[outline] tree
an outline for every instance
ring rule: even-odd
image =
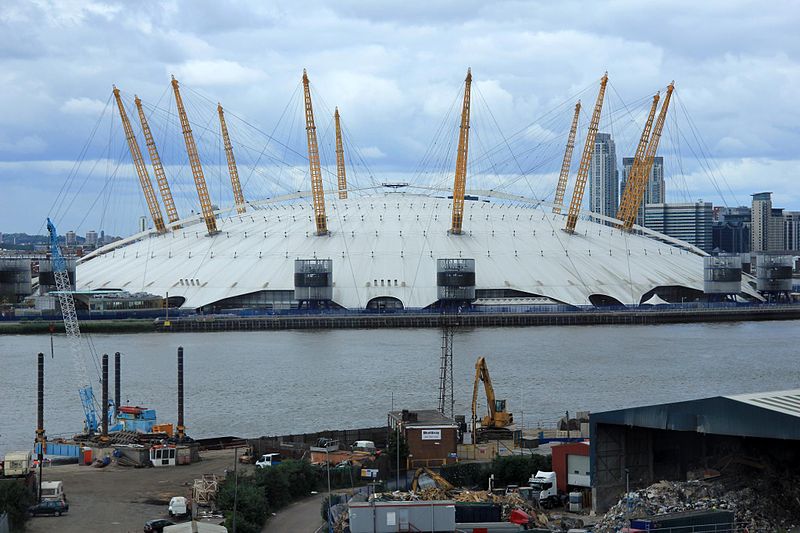
[[[398,441],[399,439],[400,460],[401,468],[405,465],[409,452],[407,443],[405,438],[396,431],[391,431],[389,438],[389,442],[387,452],[391,464],[393,469],[396,468],[397,455],[398,445]]]
[[[25,485],[17,480],[0,480],[0,514],[7,513],[10,523],[11,531],[23,531],[25,528],[25,523],[27,519],[27,509],[32,504],[34,499],[33,495]]]
[[[217,499],[218,507],[225,512],[227,529],[232,531],[234,499],[236,498],[236,520],[237,532],[246,533],[256,533],[260,532],[269,513],[267,502],[260,487],[256,485],[252,476],[240,476],[238,482],[238,489],[235,489],[233,476],[228,476],[220,487]]]
[[[547,456],[537,455],[529,455],[523,456],[513,456],[497,457],[492,461],[490,473],[494,474],[497,486],[505,486],[511,484],[526,485],[529,478],[539,470],[546,471],[550,471],[552,467],[551,458]]]

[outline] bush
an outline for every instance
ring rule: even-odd
[[[27,487],[17,480],[0,480],[0,514],[4,513],[8,513],[9,523],[12,531],[24,531],[27,518],[27,508],[34,503],[34,496]]]
[[[289,495],[292,500],[299,499],[307,496],[313,491],[317,489],[319,476],[318,470],[307,461],[288,460],[281,463],[274,468],[279,469],[289,482]]]
[[[236,530],[242,533],[259,533],[263,526],[269,513],[268,505],[262,491],[256,484],[252,476],[240,476],[238,483],[238,488],[236,492],[237,499]],[[219,508],[225,511],[227,529],[232,532],[234,499],[235,495],[234,478],[229,475],[220,487],[217,501]]]
[[[548,471],[552,470],[552,465],[551,456],[533,455],[496,457],[492,462],[490,473],[495,474],[495,486],[506,486],[510,484],[523,485],[527,485],[529,478],[539,470]]]
[[[291,483],[289,481],[287,474],[287,469],[282,464],[266,468],[257,469],[255,477],[255,483],[260,489],[266,499],[269,510],[273,512],[287,505],[292,500],[290,492]]]
[[[491,465],[490,463],[465,463],[461,462],[442,466],[440,473],[445,479],[455,486],[469,488],[474,487],[487,488]]]

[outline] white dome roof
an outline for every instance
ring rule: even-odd
[[[294,259],[333,259],[333,301],[346,308],[363,308],[375,297],[395,297],[407,308],[423,308],[437,301],[436,258],[474,258],[477,289],[513,289],[574,305],[588,305],[590,295],[606,295],[626,304],[639,304],[642,295],[656,287],[675,285],[703,291],[703,253],[687,244],[647,231],[676,245],[640,235],[632,234],[586,219],[579,220],[574,236],[563,233],[565,215],[553,215],[550,208],[524,199],[494,198],[489,201],[466,201],[462,235],[450,235],[451,207],[450,199],[400,192],[337,199],[333,193],[326,198],[329,236],[315,236],[312,205],[305,194],[253,204],[246,214],[217,219],[219,233],[208,237],[201,218],[180,221],[182,228],[160,235],[148,231],[107,246],[80,260],[77,271],[77,283],[80,290],[109,288],[185,297],[184,307],[197,308],[227,298],[265,290],[294,290]],[[743,292],[753,292],[743,284]]]

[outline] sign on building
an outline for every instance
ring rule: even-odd
[[[441,429],[421,429],[421,440],[441,440]]]

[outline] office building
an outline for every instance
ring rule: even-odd
[[[712,204],[708,202],[699,201],[695,203],[673,203],[647,204],[645,210],[645,227],[687,242],[707,252],[713,251],[712,238],[712,225],[713,221]]]
[[[773,208],[772,203],[771,192],[760,192],[752,195],[752,210],[751,251],[755,252],[768,251],[778,251],[787,250],[786,245],[783,208]]]
[[[598,133],[595,140],[594,150],[591,161],[588,181],[590,205],[589,211],[610,217],[616,217],[619,204],[619,180],[617,166],[615,144],[610,133]]]
[[[641,225],[644,220],[644,212],[646,204],[658,204],[666,202],[664,171],[664,158],[660,156],[654,158],[653,164],[648,179],[635,223]],[[634,158],[626,156],[623,160],[622,178],[619,190],[621,199],[628,182],[633,164]]]
[[[732,253],[746,253],[751,251],[751,208],[746,206],[737,207],[717,207],[713,209],[714,217],[712,228],[712,247],[715,252]]]
[[[98,242],[98,233],[93,230],[89,230],[91,231],[87,231],[85,238],[85,244],[88,246],[97,246]]]

